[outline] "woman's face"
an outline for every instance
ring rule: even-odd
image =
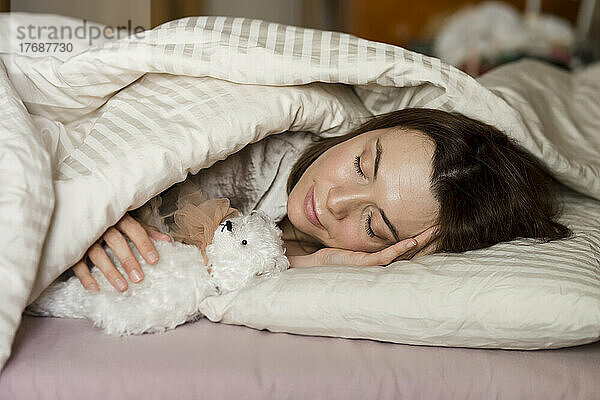
[[[289,195],[287,206],[288,218],[295,228],[329,247],[371,252],[377,251],[406,238],[413,237],[434,225],[438,211],[438,204],[430,190],[430,178],[432,171],[432,159],[435,148],[434,144],[424,133],[393,127],[366,132],[328,149],[307,168]]]

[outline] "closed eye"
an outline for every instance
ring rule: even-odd
[[[369,237],[374,238],[376,235],[373,230],[372,227],[372,214],[369,214],[367,218],[366,219],[364,228],[367,233]]]
[[[365,220],[364,225],[364,229],[369,237],[373,238],[377,236],[374,232],[372,228],[372,214],[369,214]],[[354,166],[356,171],[361,177],[366,179],[366,175],[362,169],[361,166],[361,156],[357,155],[354,160]]]
[[[369,237],[373,238],[378,237],[375,233],[372,228],[372,221],[373,217],[372,213],[366,217],[364,224],[364,229]],[[364,172],[361,167],[361,156],[357,155],[354,159],[354,167],[357,173],[363,178],[367,178]]]
[[[354,166],[356,171],[361,177],[366,178],[366,176],[363,171],[360,164],[360,155],[357,155],[354,160]]]

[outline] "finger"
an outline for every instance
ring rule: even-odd
[[[99,291],[99,286],[97,282],[93,277],[87,265],[83,259],[82,259],[72,267],[74,273],[80,281],[83,286],[88,290],[92,290]]]
[[[433,225],[425,230],[415,237],[420,243],[428,242],[435,237],[439,228],[439,225]]]
[[[399,257],[405,254],[415,247],[419,243],[413,238],[408,238],[392,245],[376,253],[372,253],[369,257],[372,258],[368,261],[377,265],[386,265],[392,262]]]
[[[103,236],[105,242],[111,249],[120,262],[129,277],[130,277],[131,281],[137,283],[143,279],[143,274],[142,269],[128,244],[126,239],[121,232],[114,227],[110,227]]]
[[[145,223],[135,218],[134,218],[137,222],[141,224],[143,228],[144,228],[152,239],[156,240],[167,241],[171,241],[171,237],[167,234],[161,232],[153,226],[145,224]]]
[[[171,241],[171,239],[169,235],[155,230],[150,229],[146,229],[147,233],[148,233],[149,237],[155,240],[166,241]]]
[[[128,214],[126,214],[116,225],[120,230],[126,234],[136,247],[144,259],[150,264],[155,264],[159,258],[159,254],[151,241],[147,231],[144,228],[139,222]],[[128,250],[129,246],[127,246]]]
[[[424,231],[415,237],[419,245],[415,247],[414,252],[416,254],[427,249],[432,249],[432,244],[435,240],[437,233],[439,229],[439,225],[435,225],[428,228]]]
[[[95,266],[100,269],[106,278],[118,291],[122,292],[127,289],[127,283],[125,279],[112,263],[106,252],[99,243],[95,243],[88,251],[88,256]]]
[[[418,255],[422,255],[434,253],[435,249],[433,245],[434,240],[436,236],[439,225],[435,225],[428,228],[413,238],[419,243],[410,251],[404,254],[400,259],[411,259]]]
[[[435,253],[435,247],[432,242],[422,249],[416,252],[412,257],[412,258]]]
[[[433,254],[436,252],[436,242],[434,241],[430,241],[429,243],[415,253],[413,256],[414,257],[426,255]]]

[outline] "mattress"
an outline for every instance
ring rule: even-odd
[[[598,399],[600,391],[600,343],[555,350],[524,351],[432,347],[394,344],[360,339],[347,339],[265,332],[246,327],[214,323],[204,318],[164,334],[117,338],[104,335],[87,321],[25,316],[17,334],[12,355],[0,376],[0,400],[62,399],[237,399],[440,399],[570,399]]]

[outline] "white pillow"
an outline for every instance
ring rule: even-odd
[[[421,257],[412,261],[399,261],[387,267],[317,267],[292,269],[235,293],[205,299],[200,309],[210,320],[279,332],[352,338],[361,338],[406,344],[516,349],[556,348],[593,342],[600,338],[600,201],[570,192],[566,197],[567,205],[562,220],[575,232],[571,238],[545,243],[522,239],[460,254],[439,254]]]

